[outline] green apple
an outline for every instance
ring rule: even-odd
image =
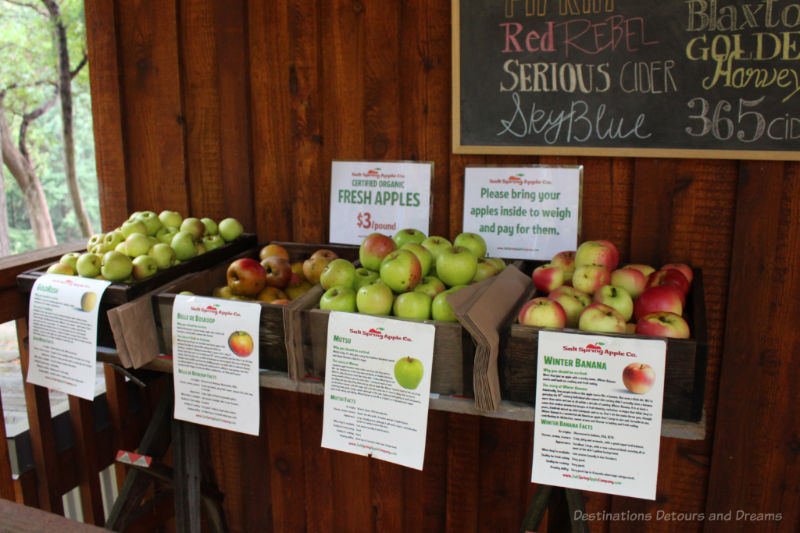
[[[144,211],[139,213],[135,220],[139,220],[145,224],[146,230],[147,235],[155,235],[156,233],[163,225],[158,216],[155,212],[151,211]]]
[[[319,305],[320,309],[333,311],[356,312],[356,294],[351,288],[339,286],[335,286],[327,290],[320,299]]]
[[[503,259],[495,257],[485,257],[486,260],[489,261],[494,264],[497,269],[498,273],[503,271],[505,269],[506,265]]]
[[[60,256],[62,257],[58,261],[69,266],[76,272],[76,266],[77,260],[81,254],[80,252],[70,252]]]
[[[424,277],[430,273],[433,263],[433,256],[425,247],[420,244],[411,242],[403,245],[400,249],[408,250],[415,254],[421,265],[421,276]]]
[[[147,228],[143,222],[139,220],[128,220],[121,225],[119,229],[126,238],[132,234],[137,233],[147,235]]]
[[[633,309],[634,305],[632,296],[623,288],[610,285],[605,285],[595,291],[593,295],[593,301],[601,303],[610,306],[620,313],[626,322],[630,321],[633,315]]]
[[[389,254],[381,261],[379,270],[380,278],[392,290],[399,293],[411,290],[415,287],[421,278],[421,267],[420,262],[414,253],[408,250],[395,250]]]
[[[609,332],[626,333],[626,324],[625,320],[619,312],[607,305],[597,302],[593,302],[584,309],[579,318],[578,327],[580,330],[604,333]]]
[[[218,232],[226,242],[231,242],[240,236],[243,232],[243,226],[236,218],[228,217],[218,223]]]
[[[158,266],[154,258],[149,255],[142,255],[135,257],[132,261],[133,266],[132,270],[132,274],[135,280],[141,280],[149,277],[158,272]]]
[[[179,228],[183,220],[182,216],[178,211],[163,210],[158,214],[159,219],[164,227],[172,227]]]
[[[320,276],[320,283],[325,291],[333,287],[354,288],[354,283],[356,276],[356,267],[348,260],[341,258],[337,258],[329,262],[323,270]]]
[[[478,258],[477,269],[472,281],[474,283],[479,282],[492,277],[498,274],[498,270],[494,263],[490,261],[484,257]]]
[[[221,247],[225,245],[224,239],[218,234],[214,234],[212,235],[205,235],[202,239],[202,243],[207,252]]]
[[[149,250],[148,255],[153,258],[159,270],[164,270],[174,265],[177,260],[174,249],[169,244],[163,243],[157,243]]]
[[[436,263],[440,254],[445,250],[452,246],[451,242],[443,237],[439,236],[430,236],[421,243],[432,255],[432,272],[436,267]]]
[[[87,251],[91,252],[93,248],[98,247],[96,246],[101,245],[105,235],[102,233],[92,235],[87,242]]]
[[[101,263],[101,273],[105,279],[113,282],[125,280],[132,274],[133,264],[130,258],[126,255],[116,251],[109,251],[104,254]]]
[[[204,223],[205,229],[204,236],[218,235],[218,226],[216,222],[212,219],[207,217],[205,217],[200,220]]]
[[[476,233],[462,232],[453,241],[453,246],[461,246],[470,250],[476,258],[480,258],[486,255],[487,248],[486,243],[482,236]]]
[[[474,277],[477,270],[477,258],[469,249],[458,246],[453,246],[441,252],[436,262],[436,270],[437,276],[441,280],[448,286],[465,285],[471,282]]]
[[[184,261],[192,258],[197,255],[197,250],[195,246],[193,235],[186,231],[178,231],[173,238],[170,245],[175,250],[176,258],[180,261]]]
[[[394,295],[391,289],[386,284],[379,280],[373,282],[363,286],[356,292],[356,303],[358,312],[366,314],[388,316],[392,310]]]
[[[205,233],[206,229],[205,225],[199,218],[193,217],[189,217],[184,219],[180,227],[180,231],[187,232],[191,234],[194,241],[199,241]]]
[[[421,382],[424,374],[424,369],[421,360],[408,356],[400,359],[395,363],[394,370],[394,375],[397,382],[400,386],[406,389],[413,390],[417,388]]]
[[[194,243],[196,251],[196,255],[201,255],[205,253],[207,251],[204,245],[201,241],[198,241]]]
[[[179,231],[179,227],[173,226],[163,226],[156,232],[155,236],[158,241],[163,243],[170,244],[175,234]]]
[[[363,286],[379,279],[379,273],[362,267],[356,269],[355,274],[355,278],[353,284],[353,288],[356,292]]]
[[[398,249],[403,247],[406,243],[414,243],[421,244],[425,240],[426,236],[422,231],[412,228],[400,229],[397,233],[395,233],[392,238]]]
[[[127,245],[125,241],[119,243],[113,250],[118,251],[123,254],[128,255],[127,250]],[[102,253],[99,253],[99,255],[102,255],[103,251]],[[97,253],[99,252],[94,252]]]
[[[68,265],[60,262],[56,262],[49,266],[46,271],[47,273],[52,274],[68,275],[70,276],[75,275],[74,269]]]
[[[96,254],[89,252],[80,255],[76,262],[76,270],[81,277],[93,278],[100,274],[101,270],[101,258]]]
[[[446,290],[446,287],[441,280],[434,276],[425,276],[417,285],[414,289],[415,292],[423,292],[433,299],[438,294]]]
[[[133,233],[125,239],[125,252],[131,258],[146,255],[152,246],[151,242],[147,235],[137,233]]]
[[[446,299],[447,295],[451,294],[464,287],[462,286],[455,286],[440,293],[433,299],[431,307],[431,313],[433,320],[445,322],[457,322],[457,319],[450,304]]]
[[[103,239],[102,244],[104,250],[109,251],[114,250],[117,245],[125,240],[125,235],[121,231],[117,230],[113,230],[113,231],[106,233]]]
[[[131,221],[135,221],[141,212],[140,211],[136,211],[130,214],[128,220]]]
[[[396,317],[417,320],[428,320],[431,316],[431,310],[432,298],[427,294],[423,292],[412,291],[400,294],[395,298],[393,306],[393,313]]]

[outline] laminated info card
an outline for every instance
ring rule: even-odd
[[[94,400],[96,379],[98,314],[100,301],[105,290],[110,285],[109,281],[53,274],[44,274],[36,280],[31,291],[29,309],[29,349],[30,357],[27,382],[90,400]]]
[[[536,483],[655,500],[660,440],[666,351],[666,341],[662,339],[644,339],[541,331],[539,336],[532,475],[532,482]]]
[[[487,243],[487,255],[511,259],[548,260],[561,251],[576,249],[578,241],[582,167],[558,167],[535,166],[531,167],[466,167],[465,172],[463,231],[480,234]]]
[[[173,373],[175,400],[174,418],[189,422],[254,435],[259,435],[259,328],[261,305],[257,303],[184,295],[177,295],[174,302],[172,321],[173,355]]]
[[[435,329],[434,325],[359,314],[332,312],[328,323],[322,445],[323,447],[371,457],[421,470],[423,465],[426,436]]]
[[[399,230],[410,228],[417,229],[427,235],[429,230],[430,206],[430,192],[433,163],[399,162],[373,162],[333,161],[332,165],[330,207],[330,243],[359,245],[371,233],[377,232],[392,236]]]

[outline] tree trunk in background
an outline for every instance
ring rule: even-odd
[[[93,232],[80,192],[75,162],[75,156],[71,81],[73,74],[70,70],[70,64],[66,30],[63,22],[58,4],[53,0],[42,0],[49,14],[53,29],[55,45],[58,52],[57,57],[59,96],[61,104],[62,132],[64,151],[64,159],[67,184],[74,210],[83,236],[88,238]]]
[[[23,193],[24,201],[36,242],[39,248],[57,244],[54,230],[41,183],[33,167],[11,140],[10,132],[3,108],[3,101],[0,97],[0,142],[2,142],[2,159],[17,182]]]
[[[2,162],[3,157],[0,157],[0,257],[4,257],[10,255],[10,245],[8,225],[8,220],[6,202],[6,196],[4,182],[4,165]],[[2,144],[2,140],[5,132],[0,127],[0,147]]]

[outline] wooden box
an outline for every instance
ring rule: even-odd
[[[227,268],[233,260],[242,257],[258,258],[258,254],[262,246],[256,246],[210,268],[180,280],[166,287],[164,291],[154,297],[154,306],[162,353],[172,353],[172,310],[175,296],[182,291],[189,291],[199,296],[210,296],[214,288],[225,285]],[[294,309],[304,301],[305,295],[286,305],[261,302],[259,342],[260,368],[288,372],[286,336],[285,332],[286,326]],[[332,250],[345,259],[354,260],[358,255],[358,248],[353,246],[275,242],[288,250],[292,262],[305,260],[315,251],[321,248]]]
[[[702,418],[707,357],[707,336],[702,272],[698,269],[693,269],[694,277],[687,299],[684,315],[691,329],[692,339],[668,339],[663,410],[663,418],[696,422]],[[501,338],[500,356],[498,361],[503,399],[531,404],[535,401],[538,337],[540,328],[514,323]],[[571,333],[590,335],[595,334],[569,329]],[[631,336],[623,334],[603,334],[613,336]],[[639,338],[650,338],[639,335],[632,335]]]

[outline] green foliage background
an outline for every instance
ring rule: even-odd
[[[0,88],[19,87],[8,91],[5,112],[16,145],[21,115],[34,109],[52,97],[55,89],[50,83],[41,84],[42,80],[53,81],[57,79],[56,64],[57,59],[49,19],[30,8],[0,0],[0,58]],[[41,117],[33,122],[28,132],[28,147],[37,172],[43,186],[56,236],[60,243],[82,239],[68,193],[62,152],[61,123],[59,103]],[[83,199],[94,230],[100,232],[100,221],[92,123],[88,64],[72,81],[75,143],[76,147],[76,168]],[[11,253],[18,253],[36,248],[21,190],[6,167],[4,173]],[[82,59],[86,47],[83,0],[66,0],[60,4],[69,42],[71,68],[75,68]],[[31,0],[31,4],[45,8],[36,0]]]

